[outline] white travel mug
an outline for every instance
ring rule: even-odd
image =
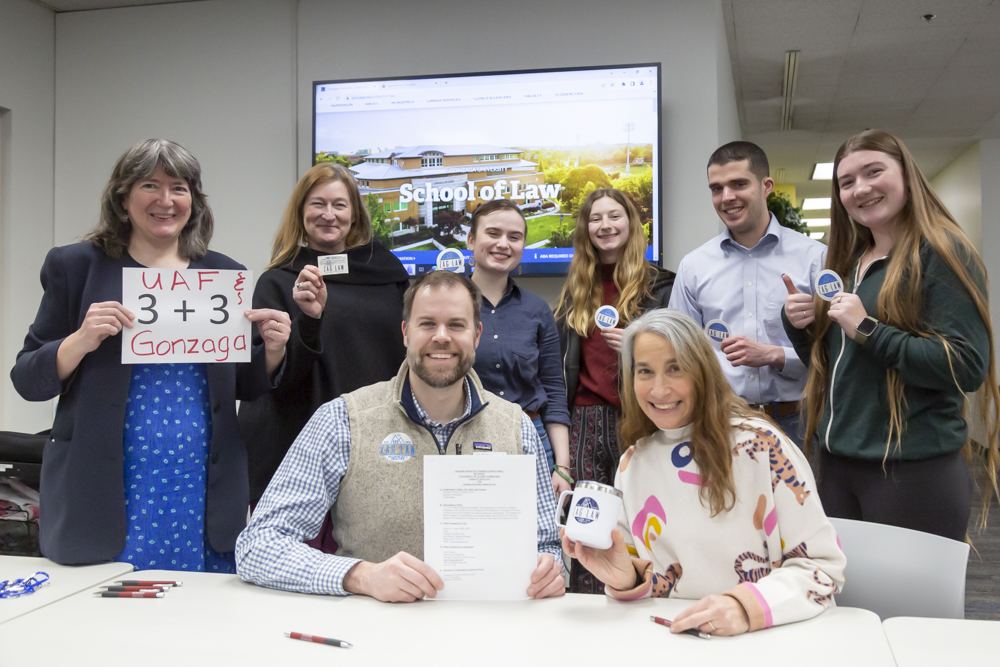
[[[568,539],[596,549],[609,549],[612,545],[611,533],[617,524],[622,505],[623,493],[614,487],[594,481],[581,481],[576,483],[574,491],[564,491],[560,496],[557,507],[562,507],[566,495],[573,496],[568,514],[567,523],[558,525],[565,528],[565,534]]]

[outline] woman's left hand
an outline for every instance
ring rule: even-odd
[[[854,339],[857,325],[868,315],[858,295],[847,292],[842,292],[835,297],[830,304],[828,314],[831,320],[838,324],[849,338]]]
[[[609,347],[617,352],[621,352],[621,342],[624,330],[619,328],[601,328],[601,333]]]
[[[268,375],[273,375],[284,357],[286,345],[290,335],[290,327],[291,323],[289,315],[283,311],[267,308],[246,310],[244,314],[247,319],[256,323],[265,347],[266,363]]]
[[[700,632],[714,636],[733,636],[749,632],[749,620],[741,604],[735,599],[729,596],[721,595],[710,595],[695,603],[676,616],[670,629],[671,633],[679,633],[691,628],[697,628]]]

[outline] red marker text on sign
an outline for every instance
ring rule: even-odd
[[[164,356],[170,354],[194,354],[221,355],[213,359],[217,362],[223,362],[228,359],[230,351],[243,351],[247,349],[245,335],[236,336],[231,342],[229,336],[223,336],[216,338],[183,338],[171,340],[166,339],[156,340],[152,338],[150,329],[136,333],[131,342],[132,353],[139,357],[158,356]]]

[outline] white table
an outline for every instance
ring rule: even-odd
[[[341,665],[516,665],[548,665],[687,664],[727,664],[748,667],[780,664],[894,666],[893,659],[877,615],[861,609],[836,608],[813,620],[729,639],[706,639],[674,634],[649,620],[651,614],[671,618],[690,602],[674,600],[650,600],[622,603],[597,595],[573,595],[542,601],[494,602],[425,602],[392,605],[361,597],[313,596],[276,591],[250,585],[231,575],[150,571],[134,573],[136,579],[180,579],[184,586],[170,590],[163,599],[103,599],[83,592],[29,616],[0,626],[4,664],[134,664],[140,655],[142,665],[215,664],[258,665],[329,663]],[[352,650],[319,645],[285,638],[290,630],[353,642]]]
[[[897,617],[883,621],[883,627],[898,667],[940,667],[944,665],[956,665],[975,667],[996,664],[1000,661],[1000,621]]]
[[[31,594],[12,598],[0,599],[0,624],[38,609],[97,585],[133,572],[132,565],[117,562],[82,566],[64,566],[44,558],[9,556],[0,556],[0,581],[30,577],[40,570],[50,574],[50,580]],[[4,633],[0,629],[0,637]]]

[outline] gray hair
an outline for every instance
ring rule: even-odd
[[[184,179],[192,192],[192,214],[179,237],[179,254],[186,259],[198,259],[206,254],[214,226],[214,218],[202,188],[200,163],[190,152],[175,142],[161,139],[148,139],[135,144],[118,159],[102,195],[100,219],[97,225],[85,238],[113,258],[120,259],[128,248],[132,229],[124,203],[135,184],[153,174],[159,166],[167,176]]]
[[[706,335],[692,318],[680,310],[661,308],[648,311],[629,325],[624,332],[621,345],[621,368],[631,373],[634,369],[634,346],[636,337],[641,333],[653,333],[668,341],[674,349],[678,363],[687,373],[692,365],[709,361],[713,365],[718,365],[713,349]]]

